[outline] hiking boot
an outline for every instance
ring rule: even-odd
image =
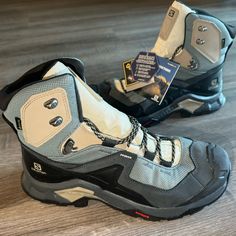
[[[0,91],[0,107],[3,111],[3,117],[14,130],[18,137],[22,148],[23,166],[22,187],[28,195],[43,202],[82,207],[87,206],[89,199],[99,200],[129,215],[141,217],[148,220],[167,219],[174,219],[197,211],[219,198],[226,189],[230,170],[230,162],[226,152],[220,147],[213,144],[193,140],[181,137],[168,137],[156,135],[140,125],[136,119],[117,110],[107,103],[84,82],[83,65],[79,59],[61,58],[44,63],[32,69],[16,81],[8,85]]]
[[[124,86],[124,79],[113,79],[94,85],[90,86],[105,99],[110,104],[126,114],[136,117],[140,123],[147,126],[155,122],[162,121],[174,112],[180,111],[183,116],[201,115],[213,112],[221,108],[225,102],[225,98],[222,92],[223,80],[223,66],[228,52],[235,36],[235,27],[224,23],[215,17],[202,10],[195,9],[191,9],[180,2],[174,1],[167,13],[161,28],[160,33],[153,49],[152,50],[156,55],[170,59],[180,64],[180,68],[169,89],[163,101],[160,105],[155,101],[150,98],[155,91],[156,85],[152,84],[134,91],[126,92]],[[149,97],[144,95],[151,95]]]

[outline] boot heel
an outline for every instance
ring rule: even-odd
[[[182,117],[199,116],[199,115],[208,114],[214,112],[218,110],[225,104],[225,100],[226,100],[223,94],[223,92],[212,97],[207,98],[207,97],[201,99],[201,97],[200,96],[192,95],[192,97],[189,97],[188,101],[187,103],[185,99],[184,101],[179,103],[179,107],[181,108],[180,113]],[[197,104],[199,104],[198,106],[197,108]]]
[[[203,106],[194,113],[194,115],[199,115],[208,114],[216,111],[220,109],[225,103],[226,99],[224,95],[222,94],[224,93],[220,93],[218,97],[214,100],[210,101],[206,101]]]

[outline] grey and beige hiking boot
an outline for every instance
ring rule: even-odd
[[[194,212],[215,201],[222,195],[227,186],[230,169],[230,162],[227,154],[221,147],[211,144],[180,137],[172,137],[156,136],[140,125],[136,119],[121,112],[109,105],[84,82],[83,69],[82,63],[78,59],[63,58],[47,62],[32,69],[15,82],[8,85],[0,91],[0,107],[3,111],[3,116],[9,125],[15,130],[22,147],[23,167],[22,185],[25,192],[34,198],[44,202],[82,207],[87,205],[89,199],[99,200],[132,216],[138,216],[150,220],[177,218]]]
[[[225,98],[222,92],[223,78],[222,72],[224,63],[228,52],[235,36],[235,27],[224,23],[220,20],[204,11],[195,9],[193,10],[179,2],[174,1],[167,13],[161,28],[160,33],[152,52],[162,57],[168,58],[180,64],[181,66],[168,91],[161,105],[159,105],[154,101],[144,96],[145,95],[155,93],[155,86],[151,85],[130,92],[126,92],[123,84],[124,79],[112,79],[96,85],[90,86],[105,99],[110,104],[126,114],[134,116],[144,125],[149,125],[154,122],[158,122],[166,118],[173,112],[180,111],[182,115],[186,116],[207,114],[218,110],[225,102]]]

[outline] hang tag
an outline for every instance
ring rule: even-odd
[[[126,81],[126,85],[127,87],[135,83],[136,83],[132,74],[131,67],[131,65],[133,61],[132,59],[128,60],[123,63],[123,68]]]
[[[128,92],[135,90],[140,89],[138,92],[144,96],[156,102],[160,105],[162,102],[180,66],[179,64],[170,60],[166,58],[160,57],[153,53],[142,52],[136,57],[135,61],[131,59],[124,62],[123,65],[124,74],[125,78],[121,82],[123,86],[125,91]],[[153,54],[155,55],[155,59],[153,58]]]
[[[162,102],[172,82],[175,77],[178,70],[180,66],[179,64],[169,60],[169,59],[164,58],[157,56],[157,61],[159,65],[160,70],[155,74],[153,78],[154,82],[144,87],[143,86],[142,92],[144,96],[149,98],[156,102],[160,105]]]
[[[131,70],[133,77],[134,80],[137,81],[143,82],[147,82],[158,72],[159,68],[157,61],[156,54],[151,52],[146,52],[142,51],[144,52],[140,52],[134,60],[131,65]]]
[[[147,82],[142,82],[134,80],[133,73],[132,75],[131,67],[133,60],[134,59],[131,59],[124,62],[123,63],[124,78],[121,82],[123,86],[125,91],[128,92],[141,88],[150,84],[154,82],[151,80]]]

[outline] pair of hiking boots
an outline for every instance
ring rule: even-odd
[[[226,152],[220,147],[213,144],[175,136],[167,137],[154,134],[144,127],[160,121],[177,110],[189,115],[199,115],[216,111],[224,104],[225,100],[222,90],[222,71],[224,62],[235,35],[234,27],[226,24],[202,10],[192,9],[179,2],[175,1],[168,11],[156,43],[152,51],[158,55],[172,60],[180,64],[180,68],[161,105],[143,95],[144,87],[127,93],[122,85],[122,79],[113,79],[91,87],[86,84],[82,62],[75,58],[60,58],[43,63],[29,71],[16,81],[3,88],[0,92],[0,107],[3,111],[3,117],[16,133],[22,146],[23,166],[22,187],[30,196],[41,201],[63,205],[87,206],[89,198],[99,200],[132,216],[138,216],[148,220],[173,219],[195,212],[218,199],[226,189],[230,172],[230,161]]]

